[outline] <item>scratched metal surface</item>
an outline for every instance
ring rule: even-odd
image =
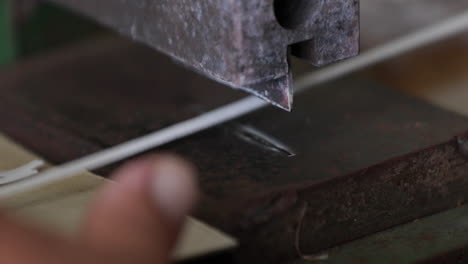
[[[463,206],[458,208],[450,210],[375,234],[323,252],[321,256],[326,256],[324,260],[318,260],[313,262],[320,264],[353,263],[366,264],[379,263],[383,264],[400,263],[435,263],[439,264],[444,263],[467,263],[468,229],[468,206]],[[311,262],[304,260],[292,262],[289,264],[306,264]]]
[[[292,82],[288,61],[288,46],[294,43],[293,53],[317,65],[322,65],[345,58],[356,55],[358,51],[359,27],[359,0],[331,0],[307,1],[297,0],[293,1],[267,0],[256,1],[200,0],[157,0],[120,1],[106,0],[97,1],[91,0],[52,0],[89,16],[131,38],[142,42],[168,55],[208,77],[230,86],[248,91],[281,107],[290,110],[292,103]],[[284,14],[283,27],[276,19]],[[298,4],[296,8],[286,9],[291,4]]]
[[[184,155],[196,163],[200,170],[204,198],[197,215],[210,223],[236,235],[241,241],[242,248],[236,257],[240,261],[250,260],[279,261],[297,257],[294,245],[298,216],[306,204],[305,227],[301,230],[301,247],[308,252],[313,252],[454,206],[466,200],[466,163],[453,136],[468,129],[468,120],[371,82],[353,77],[317,87],[298,98],[297,108],[290,114],[271,107],[230,123],[160,148]],[[23,63],[0,75],[0,112],[0,128],[19,142],[55,163],[60,163],[150,132],[241,97],[240,93],[227,89],[218,89],[218,84],[172,64],[165,57],[127,41],[114,39],[85,44]],[[246,126],[262,132],[252,133]]]

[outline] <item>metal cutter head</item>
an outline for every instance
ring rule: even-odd
[[[104,0],[50,0],[67,6],[94,18],[98,21],[154,48],[165,53],[208,77],[235,88],[242,89],[262,98],[283,109],[290,110],[293,98],[292,79],[288,58],[289,54],[305,59],[314,65],[320,66],[356,55],[359,49],[359,0],[140,0],[126,1]]]

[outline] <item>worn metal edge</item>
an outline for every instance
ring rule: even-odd
[[[238,217],[240,223],[235,230],[228,230],[240,238],[243,253],[242,260],[262,256],[262,252],[269,252],[263,255],[266,261],[273,263],[299,258],[298,247],[303,252],[315,254],[327,249],[395,226],[462,205],[468,201],[468,165],[467,156],[460,144],[460,138],[466,138],[468,133],[442,143],[377,164],[346,175],[324,181],[320,183],[315,182],[301,186],[288,186],[281,190],[266,194],[241,204],[233,217]],[[388,209],[385,215],[380,214],[383,207]],[[301,230],[297,230],[299,222],[303,222]],[[326,204],[316,202],[326,200],[331,202]],[[271,248],[276,248],[275,252],[271,253]],[[333,223],[329,219],[337,219]]]

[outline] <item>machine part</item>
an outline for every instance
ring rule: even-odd
[[[84,170],[97,169],[151,149],[197,133],[204,130],[227,122],[251,113],[264,107],[266,103],[254,97],[248,97],[213,110],[188,120],[178,123],[144,136],[121,144],[51,169],[33,179],[5,189],[0,189],[0,197],[39,187],[54,181],[73,176]],[[405,37],[369,51],[359,57],[330,68],[307,75],[300,80],[297,91],[302,92],[313,86],[341,77],[347,73],[352,72],[377,62],[425,45],[455,34],[465,30],[468,25],[468,11],[442,23],[429,27],[409,36]],[[287,146],[257,129],[245,125],[237,135],[247,141],[259,143],[268,149],[272,149],[276,152],[286,153],[290,157],[295,156],[294,152]],[[458,141],[461,151],[467,152],[466,139],[458,137]]]
[[[185,64],[211,78],[227,85],[247,91],[275,105],[287,110],[291,109],[293,95],[291,72],[288,61],[288,52],[307,60],[314,65],[319,66],[357,55],[359,48],[359,0],[244,0],[240,1],[224,0],[138,0],[134,1],[92,0],[50,0],[78,11],[94,18],[101,23],[107,25],[136,40],[143,42]]]
[[[374,83],[348,78],[304,91],[298,98],[297,109],[291,114],[268,107],[237,120],[233,124],[251,124],[258,131],[277,139],[298,155],[290,157],[238,137],[231,123],[210,129],[158,149],[177,153],[190,158],[202,172],[200,180],[204,195],[196,216],[238,238],[241,247],[236,254],[237,263],[283,263],[298,257],[295,245],[298,220],[303,219],[299,244],[303,254],[314,254],[327,248],[456,206],[467,201],[468,165],[453,136],[462,135],[468,126],[468,119],[443,110]],[[116,41],[101,44],[94,42],[19,64],[1,75],[0,130],[16,141],[54,163],[60,163],[83,156],[146,134],[235,100],[239,94],[229,89],[220,89],[220,85],[172,64],[164,56],[140,46]],[[162,67],[159,75],[152,74],[154,67]],[[306,202],[308,209],[302,219],[301,213]],[[98,171],[105,176],[113,168]],[[186,83],[191,83],[200,88],[195,90]],[[218,90],[217,97],[210,96]],[[134,87],[141,87],[137,94]]]
[[[465,232],[468,228],[468,205],[460,205],[456,208],[452,209],[395,227],[339,246],[326,251],[328,258],[324,261],[317,261],[312,263],[317,264],[339,264],[344,263],[351,264],[374,263],[384,264],[399,263],[422,263],[429,264],[452,263],[467,263],[468,259],[468,237]],[[311,264],[311,262],[306,260],[291,261],[287,264]]]

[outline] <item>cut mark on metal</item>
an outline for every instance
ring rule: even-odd
[[[465,159],[468,159],[468,139],[467,135],[463,135],[461,136],[457,136],[456,138],[458,150],[462,155]]]
[[[289,147],[283,143],[279,140],[263,132],[258,129],[248,125],[238,125],[236,131],[235,129],[235,134],[241,139],[249,143],[257,146],[267,150],[282,154],[288,157],[293,157],[297,154]]]
[[[311,262],[318,261],[325,261],[329,259],[329,254],[325,252],[320,254],[304,254],[300,246],[301,239],[300,239],[303,226],[306,214],[309,206],[307,202],[304,202],[304,203],[300,211],[300,213],[296,230],[295,237],[295,246],[294,244],[297,253],[300,257],[303,260]]]

